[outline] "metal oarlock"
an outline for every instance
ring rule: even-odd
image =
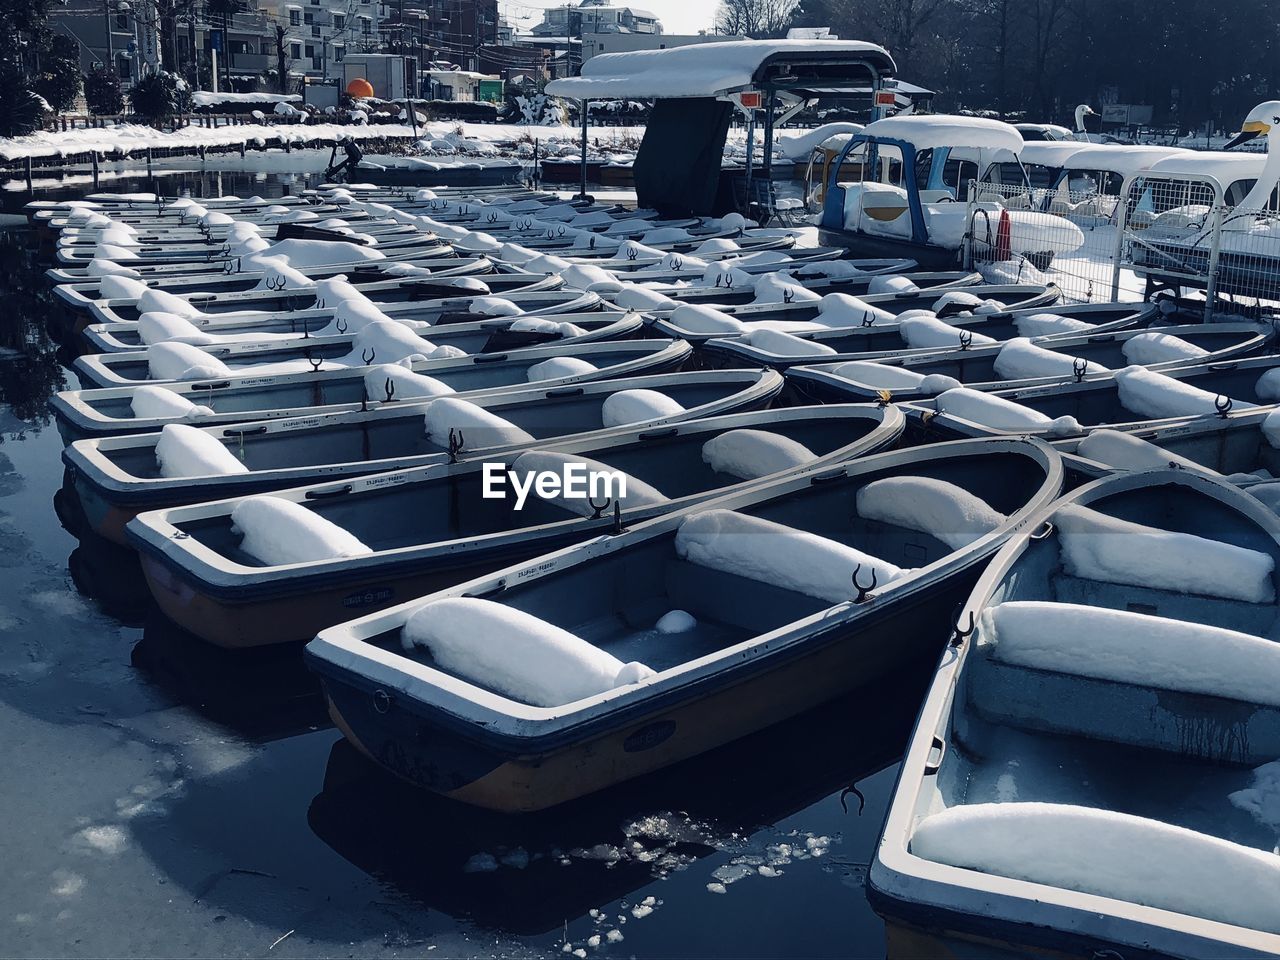
[[[1214,404],[1217,415],[1224,420],[1232,410],[1234,402],[1232,398],[1221,394],[1215,397]]]
[[[376,356],[376,350],[372,348],[367,348],[362,351],[361,355],[363,363],[367,366],[372,364],[374,359]]]
[[[590,519],[594,520],[600,518],[613,501],[611,498],[606,497],[601,503],[597,503],[594,498],[588,496],[588,503],[592,508],[593,512]]]
[[[956,620],[953,626],[952,634],[948,644],[952,647],[960,647],[969,636],[974,632],[976,624],[974,612],[970,611],[967,626],[962,626],[958,618],[959,610],[958,607]]]
[[[284,289],[287,284],[287,279],[282,275],[278,275],[274,277],[269,276],[262,278],[267,289],[273,292],[278,292]]]
[[[1086,374],[1088,366],[1088,362],[1082,358],[1073,358],[1073,375],[1076,383],[1082,382]]]
[[[451,463],[457,463],[464,446],[465,440],[462,431],[450,428],[448,438],[447,454]]]
[[[860,604],[871,598],[871,592],[877,585],[877,574],[874,568],[871,569],[871,574],[870,583],[864,586],[859,579],[859,574],[862,564],[856,565],[852,575],[853,584],[857,592],[853,602],[856,604]]]
[[[386,377],[384,384],[384,394],[385,392],[384,402],[392,402],[395,394],[395,384],[391,377]]]
[[[318,359],[314,357],[309,347],[304,353],[304,357],[308,363],[312,366],[312,372],[319,372],[324,362],[322,358]]]
[[[959,334],[959,344],[961,350],[967,350],[971,347],[973,340],[973,332],[969,330],[962,330]]]

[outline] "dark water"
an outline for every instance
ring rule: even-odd
[[[921,693],[919,685],[885,685],[691,762],[547,814],[513,819],[469,810],[396,782],[354,754],[329,725],[295,648],[236,656],[193,643],[128,598],[128,564],[100,545],[79,544],[59,527],[51,503],[62,476],[59,439],[47,416],[46,400],[64,376],[56,346],[44,332],[50,297],[11,242],[0,244],[0,278],[7,308],[0,317],[0,464],[0,741],[6,760],[0,784],[5,868],[0,873],[0,953],[19,956],[565,956],[565,942],[589,955],[663,957],[884,956],[883,926],[866,904],[863,885],[901,752]],[[120,600],[117,620],[77,590],[77,584]]]

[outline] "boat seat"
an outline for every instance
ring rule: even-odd
[[[1048,601],[1008,601],[985,611],[974,638],[979,654],[966,674],[968,706],[974,714],[994,723],[1048,734],[1080,737],[1224,763],[1254,766],[1280,757],[1280,645],[1271,640],[1207,624],[1119,610]]]

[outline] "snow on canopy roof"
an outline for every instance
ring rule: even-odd
[[[1150,166],[1147,172],[1170,178],[1201,179],[1216,182],[1224,191],[1239,179],[1257,179],[1261,174],[1267,159],[1267,154],[1253,153],[1236,153],[1220,151],[1193,151],[1189,150],[1157,161]]]
[[[1015,129],[1044,134],[1052,133],[1062,137],[1068,138],[1073,136],[1073,132],[1068,128],[1060,125],[1045,123],[1034,123],[1025,122],[1014,124]]]
[[[868,138],[901,140],[910,143],[918,149],[950,147],[971,147],[986,150],[1003,150],[1019,155],[1025,143],[1020,133],[1009,124],[990,119],[947,115],[909,115],[887,118],[873,122],[864,128],[862,136]]]
[[[1031,141],[1024,145],[1021,152],[1021,159],[1024,165],[1031,164],[1049,167],[1063,167],[1077,153],[1081,152],[1083,146],[1080,142],[1046,141]]]
[[[870,42],[835,40],[745,40],[700,44],[664,49],[604,54],[591,58],[582,68],[581,76],[550,81],[546,87],[547,94],[577,99],[713,97],[751,86],[762,67],[772,60],[831,63],[867,61],[882,75],[891,74],[896,68],[886,49]]]
[[[1150,145],[1088,145],[1081,147],[1077,143],[1078,148],[1064,165],[1069,169],[1089,171],[1094,170],[1116,172],[1126,179],[1153,166],[1158,161],[1190,152],[1185,149]]]

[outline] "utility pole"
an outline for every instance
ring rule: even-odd
[[[106,43],[107,61],[106,66],[114,72],[115,67],[114,60],[113,40],[112,31],[113,25],[112,21],[111,0],[103,0],[104,15],[104,19],[106,31]]]

